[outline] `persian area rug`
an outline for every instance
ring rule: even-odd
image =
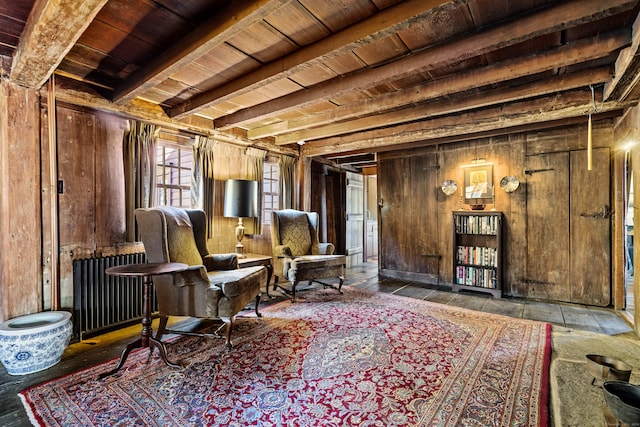
[[[286,300],[263,309],[261,319],[248,311],[237,320],[234,335],[235,347],[230,351],[224,350],[224,339],[184,337],[167,344],[169,357],[186,365],[184,369],[173,369],[163,364],[156,352],[150,359],[146,348],[134,351],[123,368],[113,376],[98,381],[97,375],[113,368],[115,360],[25,390],[19,394],[35,426],[43,426],[381,426],[548,426],[548,377],[551,348],[551,328],[549,324],[488,314],[407,298],[346,288],[343,296],[333,290],[309,291],[295,305]]]

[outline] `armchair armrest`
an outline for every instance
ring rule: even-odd
[[[209,286],[209,279],[206,273],[204,266],[200,265],[196,266],[191,266],[185,270],[176,273],[172,275],[173,281],[173,286],[178,287],[192,286],[196,285],[200,285]]]
[[[233,253],[229,253],[227,254],[209,254],[203,258],[204,265],[207,271],[226,270],[238,269],[237,254]]]
[[[274,256],[279,258],[286,257],[293,257],[290,247],[285,245],[276,245],[274,249]]]
[[[320,243],[312,246],[312,254],[317,255],[330,255],[334,254],[335,250],[335,248],[334,244],[330,243]]]

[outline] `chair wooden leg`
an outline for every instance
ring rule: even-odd
[[[159,325],[156,334],[155,338],[157,341],[161,341],[161,339],[166,329],[166,328],[168,321],[168,316],[160,316],[159,321]]]
[[[277,290],[278,286],[278,278],[277,274],[274,278],[274,282],[273,289],[274,291]]]
[[[344,276],[339,276],[339,283],[338,290],[340,294],[344,294],[343,293],[341,290],[342,287],[344,282]]]
[[[259,305],[261,298],[261,294],[256,295],[255,312],[257,317],[262,317],[262,315],[259,311]]]
[[[234,317],[222,317],[221,320],[226,324],[225,335],[225,343],[228,350],[232,349],[233,345],[231,338],[232,329],[233,327]]]
[[[292,303],[295,303],[296,301],[296,288],[299,282],[297,279],[296,281],[292,282],[291,291],[291,299]]]

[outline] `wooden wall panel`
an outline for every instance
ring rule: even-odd
[[[4,79],[0,79],[0,189],[0,277],[0,320],[40,311],[42,306],[41,241],[40,130],[40,109],[39,97],[36,91],[23,88],[8,82]]]
[[[521,133],[412,150],[379,153],[377,170],[379,193],[382,203],[380,210],[380,234],[381,243],[379,265],[381,275],[432,283],[434,278],[440,284],[449,284],[453,281],[451,212],[468,206],[460,203],[464,181],[462,166],[479,157],[493,163],[493,184],[495,188],[495,209],[505,214],[503,241],[504,293],[511,296],[536,297],[552,300],[570,301],[578,296],[583,304],[608,305],[610,289],[610,263],[609,258],[598,268],[599,286],[590,284],[576,285],[572,294],[570,264],[575,272],[588,256],[589,239],[610,242],[609,231],[583,241],[577,238],[571,251],[569,233],[580,233],[570,228],[569,214],[571,187],[584,185],[586,189],[597,186],[608,195],[610,179],[588,180],[579,173],[570,177],[569,153],[584,156],[586,140],[586,125],[538,132]],[[594,122],[594,146],[606,151],[612,146],[612,121]],[[500,178],[510,175],[516,176],[522,184],[514,193],[507,193],[499,188]],[[442,180],[454,179],[460,188],[455,195],[447,196],[439,190]],[[440,264],[430,264],[415,254],[440,255]],[[529,169],[544,169],[554,169],[548,175],[524,173]],[[609,160],[598,161],[606,166],[599,173],[609,176]],[[429,164],[436,164],[433,173],[426,173]],[[488,203],[485,209],[493,209],[494,203]],[[436,265],[440,272],[433,274]]]
[[[103,252],[102,248],[108,249],[125,241],[126,219],[125,221],[124,185],[123,142],[124,133],[127,125],[125,119],[101,113],[96,113],[95,118],[95,196],[95,220],[96,246],[98,252]]]

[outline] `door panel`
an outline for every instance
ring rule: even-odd
[[[593,166],[591,171],[587,170],[587,155],[585,151],[571,152],[571,184],[570,203],[571,221],[570,272],[571,302],[604,306],[609,305],[611,297],[610,274],[611,253],[609,204],[610,172],[609,163],[610,153],[608,148],[593,149]]]
[[[552,153],[528,156],[526,172],[527,210],[527,252],[525,274],[523,281],[526,297],[563,301],[593,305],[606,306],[611,302],[611,223],[609,211],[610,199],[610,153],[608,148],[593,149],[593,167],[591,171],[587,171],[587,154],[585,150]]]
[[[527,157],[526,176],[527,205],[527,234],[526,238],[527,248],[525,275],[523,282],[527,297],[553,300],[570,301],[569,277],[569,152],[561,152],[531,156]]]
[[[347,172],[346,175],[347,184],[346,189],[346,241],[347,267],[359,264],[363,262],[364,248],[364,189],[363,176],[358,174]]]

